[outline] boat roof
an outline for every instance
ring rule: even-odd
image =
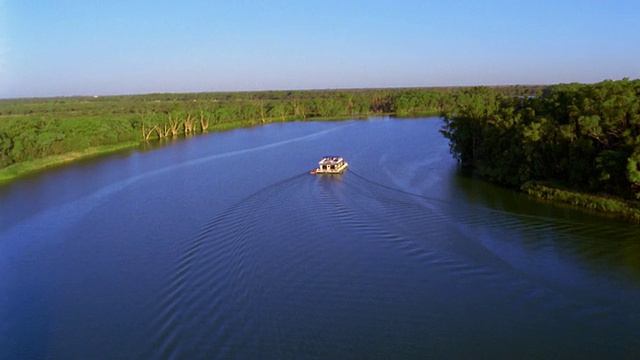
[[[321,164],[336,164],[344,161],[344,159],[342,157],[338,156],[326,156],[318,163]]]

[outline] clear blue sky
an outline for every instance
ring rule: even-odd
[[[326,0],[223,1],[187,0],[179,1],[145,0],[0,0],[0,98],[52,96],[285,89],[305,89],[525,84],[551,84],[565,82],[597,82],[603,79],[640,78],[640,0],[592,0],[520,1],[506,0],[394,1]]]

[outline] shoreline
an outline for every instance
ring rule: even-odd
[[[601,195],[582,192],[554,186],[542,181],[528,181],[520,187],[521,191],[535,198],[569,204],[580,208],[593,210],[604,215],[609,214],[636,223],[640,223],[640,202],[636,203],[609,195]],[[146,141],[131,141],[127,142],[105,146],[93,147],[78,151],[17,163],[4,168],[0,169],[0,185],[8,183],[26,175],[52,168],[73,163],[79,160],[115,153],[140,146]],[[228,131],[243,128],[247,128],[281,122],[270,118],[268,122],[249,125],[245,122],[233,122],[213,125],[209,131],[197,135]],[[287,119],[282,122],[311,121],[342,121],[352,119],[365,119],[369,117],[357,117],[337,116],[335,117],[318,117],[303,119]],[[394,116],[400,119],[416,116],[435,116],[431,114],[415,114],[399,116],[392,114],[382,114],[388,116]]]
[[[141,142],[130,141],[128,142],[111,145],[92,147],[80,151],[76,151],[18,163],[10,165],[10,166],[0,169],[0,184],[4,184],[26,175],[51,168],[72,163],[82,159],[87,159],[93,157],[114,153],[139,146]]]
[[[528,181],[520,187],[520,190],[532,197],[539,199],[563,203],[575,206],[580,208],[593,210],[603,215],[609,214],[625,220],[636,223],[640,223],[640,202],[635,202],[621,198],[603,194],[602,195],[582,192],[553,186],[546,182],[532,181]]]
[[[82,150],[16,163],[4,168],[0,169],[0,184],[5,184],[15,180],[23,176],[47,169],[69,164],[83,159],[87,159],[92,157],[114,153],[139,146],[148,141],[132,141],[110,145],[93,147]],[[268,119],[264,122],[252,123],[245,121],[237,121],[225,123],[214,124],[210,126],[209,130],[203,133],[192,134],[196,136],[239,129],[244,128],[248,128],[282,122],[329,121],[362,120],[370,116],[355,115],[353,116],[315,117],[303,119],[291,118],[280,121],[276,119]],[[380,114],[389,116],[393,114]]]

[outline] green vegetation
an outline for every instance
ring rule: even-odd
[[[619,214],[628,219],[636,222],[640,222],[640,205],[639,203],[601,194],[597,195],[565,189],[555,186],[551,186],[541,182],[530,181],[522,185],[521,189],[530,195],[538,198],[558,201],[594,210]]]
[[[394,113],[403,116],[439,114],[453,106],[453,94],[461,90],[452,88],[432,88],[428,89],[393,89],[241,92],[236,93],[158,94],[127,96],[90,97],[72,97],[0,100],[0,179],[7,179],[73,158],[101,151],[106,147],[131,146],[129,144],[277,122],[325,119],[365,118],[369,116]],[[530,94],[541,91],[543,87],[505,87],[498,90],[502,93]]]
[[[537,196],[559,200],[607,211],[625,213],[636,220],[638,206],[634,199],[640,199],[640,80],[623,79],[619,81],[606,81],[595,84],[563,84],[550,87],[537,97],[508,97],[495,90],[482,87],[464,90],[455,96],[455,106],[444,116],[445,122],[442,132],[450,141],[451,151],[461,164],[472,167],[481,175],[492,181],[506,185],[519,187],[530,181],[552,182],[559,185],[553,191],[536,183],[529,183],[524,190]],[[590,194],[608,194],[599,199]]]
[[[20,175],[36,171],[42,169],[56,166],[66,164],[81,158],[86,158],[115,152],[134,147],[140,144],[137,142],[127,142],[114,145],[103,146],[87,148],[79,151],[75,151],[59,155],[54,155],[42,158],[13,164],[0,170],[0,182],[8,181]]]
[[[457,88],[338,90],[136,95],[131,96],[75,97],[0,100],[0,181],[5,181],[35,170],[68,162],[75,159],[134,146],[139,143],[276,122],[360,118],[385,114],[408,116],[444,115],[445,124],[441,132],[449,139],[452,152],[462,165],[473,167],[477,173],[495,182],[521,188],[532,195],[625,214],[630,218],[640,219],[636,199],[640,199],[640,80],[623,79],[592,84],[564,84],[552,86],[524,86]]]

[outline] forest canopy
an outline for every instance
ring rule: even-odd
[[[540,96],[506,96],[493,89],[482,87],[467,89],[455,95],[455,106],[443,115],[445,123],[441,132],[450,140],[451,152],[462,165],[473,167],[479,174],[493,181],[510,186],[519,186],[529,181],[547,181],[572,189],[594,193],[605,193],[627,198],[640,198],[640,80],[623,79],[618,81],[605,81],[594,84],[560,84],[545,89]]]

